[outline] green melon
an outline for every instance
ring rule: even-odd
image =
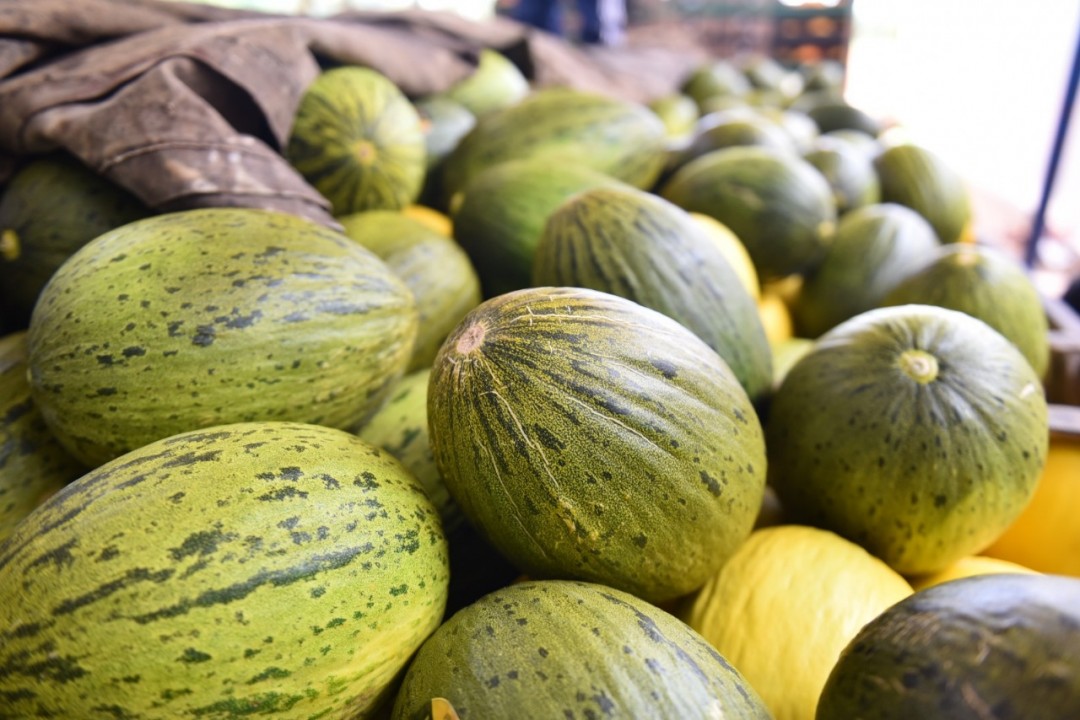
[[[655,98],[648,103],[648,107],[663,121],[667,135],[671,138],[684,138],[692,132],[699,118],[699,108],[693,99],[687,95],[680,92],[674,92]]]
[[[27,374],[27,355],[26,332],[20,331],[0,338],[0,544],[12,532],[16,524],[45,499],[85,472],[86,468],[69,455],[55,438],[32,400]]]
[[[446,96],[434,95],[417,100],[414,104],[420,118],[425,142],[425,157],[426,167],[429,172],[444,160],[476,123],[476,116],[462,104]]]
[[[447,612],[452,613],[483,595],[511,583],[520,573],[476,533],[450,495],[435,463],[429,440],[427,400],[431,372],[430,368],[408,374],[396,384],[388,400],[357,433],[360,438],[387,451],[401,462],[419,481],[438,511],[448,541],[451,572]]]
[[[932,228],[920,215],[903,206],[888,203],[869,205],[851,211],[839,220],[834,240],[823,262],[803,279],[791,307],[796,334],[802,337],[815,338],[847,319],[878,306],[885,295],[901,282],[918,271],[934,258],[940,246]]]
[[[481,290],[479,278],[466,252],[452,239],[397,211],[375,210],[339,217],[345,234],[379,256],[414,294],[418,313],[418,332],[408,371],[429,367],[443,341],[467,312],[481,302]]]
[[[644,105],[565,87],[549,87],[537,90],[518,103],[480,118],[473,130],[464,137],[446,161],[443,179],[447,196],[452,197],[485,169],[506,161],[541,156],[557,162],[581,165],[609,175],[640,188],[650,188],[659,175],[666,159],[666,130],[661,120]]]
[[[1039,379],[1017,348],[983,322],[962,313],[933,306],[909,305],[867,311],[830,330],[788,373],[773,397],[767,427],[769,478],[791,520],[829,529],[862,545],[905,576],[934,572],[989,545],[1017,516],[1030,499],[1045,462],[1048,440],[1047,406]]]
[[[739,97],[749,92],[751,88],[749,80],[734,63],[726,59],[717,59],[694,68],[680,84],[681,91],[692,98],[701,109],[710,100],[721,97]]]
[[[18,328],[26,328],[36,300],[50,277],[69,256],[99,234],[148,215],[150,211],[136,198],[107,179],[96,174],[72,157],[60,153],[32,159],[12,176],[0,197],[0,300]]]
[[[678,597],[704,584],[749,533],[762,500],[765,472],[761,428],[752,404],[726,363],[698,337],[671,318],[615,295],[585,289],[541,287],[512,292],[487,301],[470,313],[445,343],[434,364],[428,403],[431,443],[438,468],[451,493],[471,522],[506,556],[531,577],[561,577],[600,582],[656,602]]]
[[[878,720],[978,720],[1016,718],[1028,720],[1057,720],[1080,717],[1080,579],[1062,576],[1030,574],[994,574],[963,578],[929,587],[897,603],[865,626],[842,653],[821,694],[817,720],[845,720],[868,717]]]
[[[325,71],[308,87],[301,100],[284,153],[286,158],[305,179],[329,201],[336,216],[372,209],[400,209],[414,202],[421,191],[426,169],[426,143],[419,112],[398,87],[384,75],[370,68],[344,66]]]
[[[746,146],[756,146],[769,148],[782,152],[795,152],[794,142],[789,134],[774,121],[758,113],[728,112],[730,113],[717,113],[701,123],[689,144],[679,155],[678,165],[682,165],[709,152],[729,147]]]
[[[485,596],[444,623],[423,645],[407,671],[394,707],[393,720],[426,720],[431,716],[432,698],[445,698],[461,720],[579,718],[713,718],[765,720],[771,716],[759,697],[740,674],[698,634],[671,615],[628,594],[601,585],[579,582],[551,580],[517,584]]]
[[[854,209],[880,202],[881,192],[879,180],[871,158],[863,151],[844,141],[828,136],[821,136],[815,143],[814,148],[804,154],[803,158],[823,174],[831,187],[838,214],[842,215]]]
[[[693,331],[725,360],[754,403],[762,402],[772,389],[771,353],[755,301],[727,259],[722,249],[687,212],[651,193],[628,187],[590,189],[570,198],[551,214],[541,237],[534,264],[533,284],[589,288],[626,298],[671,317]]]
[[[595,187],[620,185],[613,177],[579,165],[541,156],[523,160],[509,161],[483,171],[467,185],[459,203],[452,214],[454,239],[465,249],[480,277],[484,297],[490,297],[530,286],[535,253],[548,216],[557,206],[574,194]]]
[[[822,261],[832,238],[836,219],[836,209],[830,186],[822,175],[811,165],[794,154],[778,152],[767,148],[748,146],[727,148],[708,153],[679,168],[660,190],[664,198],[689,211],[710,215],[730,228],[745,245],[763,281],[809,271]]]
[[[900,282],[881,302],[887,305],[917,303],[940,306],[960,311],[984,321],[1015,344],[1025,356],[1039,377],[1045,377],[1050,364],[1050,348],[1047,317],[1041,295],[1022,266],[998,250],[984,246],[966,245],[947,245],[939,248],[921,270]]]
[[[519,68],[503,54],[491,48],[482,48],[478,53],[476,66],[471,74],[454,84],[444,92],[447,97],[461,104],[477,117],[508,107],[522,100],[529,94],[531,89],[528,80]]]
[[[435,510],[413,477],[391,456],[344,432],[314,425],[262,422],[220,426],[169,437],[122,456],[76,480],[28,516],[0,549],[0,704],[12,717],[237,718],[256,714],[284,717],[365,717],[381,699],[421,642],[437,628],[443,613],[448,579],[446,544]]]
[[[875,157],[875,167],[880,180],[882,200],[908,206],[922,215],[930,222],[942,243],[951,243],[961,240],[972,218],[971,200],[965,180],[937,154],[916,144],[899,144],[886,149]]]
[[[805,107],[805,112],[817,125],[822,133],[826,133],[836,130],[855,130],[874,137],[880,136],[883,128],[880,121],[863,110],[837,98],[831,98],[827,95],[821,95],[819,99]]]
[[[254,209],[220,208],[178,212],[145,219],[101,235],[70,258],[45,287],[29,329],[29,364],[33,397],[49,427],[74,456],[91,467],[162,437],[210,425],[259,420],[289,420],[346,428],[359,424],[382,401],[389,386],[406,371],[416,335],[417,314],[412,292],[373,254],[337,231],[291,215]]]

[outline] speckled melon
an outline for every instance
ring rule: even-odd
[[[416,200],[422,188],[426,169],[426,144],[419,113],[402,91],[389,79],[374,69],[354,66],[343,66],[328,70],[319,75],[302,96],[284,153],[286,158],[304,178],[330,202],[335,216],[373,209],[400,209]]]
[[[165,436],[202,427],[242,421],[289,420],[349,429],[363,421],[382,401],[390,385],[405,372],[416,336],[417,313],[412,293],[379,258],[339,232],[291,215],[255,209],[219,208],[176,212],[140,220],[100,236],[72,256],[49,281],[33,314],[29,332],[29,370],[34,401],[57,438],[78,460],[93,466]]]
[[[905,576],[935,572],[990,545],[1018,515],[1031,498],[1045,462],[1049,437],[1047,405],[1038,376],[1015,346],[985,323],[961,312],[926,305],[906,305],[866,311],[830,330],[787,373],[771,404],[767,428],[769,479],[791,520],[829,529],[864,546]]]
[[[107,463],[73,482],[29,515],[0,549],[0,715],[6,717],[107,718],[365,718],[386,697],[396,676],[442,619],[448,580],[446,544],[436,512],[413,476],[388,454],[345,432],[307,424],[262,422],[218,426],[162,439]]]
[[[748,396],[726,363],[696,335],[673,319],[622,297],[582,288],[537,287],[493,297],[473,310],[447,339],[434,363],[428,399],[430,437],[436,463],[451,493],[469,519],[495,547],[531,577],[571,578],[603,583],[659,603],[699,588],[749,534],[762,501],[765,472],[761,425]]]
[[[580,718],[650,718],[765,720],[771,715],[741,674],[695,632],[673,616],[626,593],[597,584],[549,580],[517,584],[489,594],[453,616],[425,642],[408,668],[394,707],[393,720],[426,720],[431,717],[432,698],[445,698],[461,720]]]

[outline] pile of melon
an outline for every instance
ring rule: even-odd
[[[1053,450],[1043,384],[1049,354],[1042,300],[1020,264],[975,234],[966,182],[927,147],[893,141],[876,119],[844,102],[834,67],[784,68],[768,60],[714,61],[683,78],[680,92],[645,105],[565,87],[533,87],[507,58],[487,50],[473,75],[441,94],[411,98],[370,67],[328,68],[303,96],[284,156],[333,208],[334,226],[265,210],[235,207],[158,213],[63,155],[28,157],[0,195],[0,296],[5,326],[0,358],[0,718],[361,718],[493,720],[504,718],[1080,718],[1080,579],[1055,566],[1023,567],[979,556],[1007,534],[1035,496]]]

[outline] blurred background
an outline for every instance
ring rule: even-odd
[[[1023,246],[1029,238],[1032,216],[1039,203],[1080,30],[1080,4],[1074,0],[1036,0],[1024,4],[1009,0],[830,0],[824,3],[795,0],[627,0],[626,46],[660,45],[700,49],[717,58],[766,53],[789,65],[825,58],[841,62],[846,70],[845,98],[852,104],[899,127],[895,130],[938,153],[973,184],[979,223],[1000,236],[994,239],[1006,245]],[[1074,118],[1066,139],[1046,217],[1044,241],[1039,243],[1039,262],[1051,271],[1044,282],[1053,285],[1080,261],[1080,152]],[[517,0],[200,0],[211,4],[280,13],[326,16],[345,11],[389,11],[414,8],[452,13],[477,21],[508,14]],[[576,0],[563,0],[568,36],[573,38]]]

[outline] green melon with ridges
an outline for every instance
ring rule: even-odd
[[[795,152],[795,145],[790,135],[774,121],[758,113],[747,114],[737,112],[717,113],[717,117],[701,122],[689,144],[679,155],[678,164],[683,165],[709,152],[731,147],[748,146],[756,146],[769,148],[782,152]]]
[[[20,331],[0,338],[0,543],[14,530],[15,525],[48,497],[85,472],[86,468],[69,455],[52,434],[33,401],[27,376],[27,354],[26,331]]]
[[[612,294],[580,288],[539,287],[508,293],[488,300],[470,313],[447,340],[435,362],[429,388],[429,430],[436,463],[450,491],[470,521],[501,552],[532,578],[573,578],[606,584],[656,602],[678,597],[700,586],[748,535],[762,501],[765,470],[761,426],[750,400],[727,364],[698,337],[670,317]]]
[[[621,185],[615,178],[581,165],[539,156],[534,158],[509,161],[483,171],[467,185],[459,203],[452,214],[454,238],[467,252],[480,277],[484,297],[490,297],[530,286],[536,249],[548,217],[558,205],[574,194],[595,187]]]
[[[1078,716],[1080,706],[1080,579],[1064,576],[1015,573],[982,575],[957,579],[922,590],[896,604],[866,625],[845,649],[831,673],[820,698],[817,720],[844,720],[869,716],[881,720],[976,720],[1023,717],[1027,720],[1056,720]]]
[[[839,220],[833,243],[821,264],[804,278],[791,305],[792,317],[797,336],[815,338],[847,319],[878,306],[887,293],[921,269],[935,257],[940,246],[932,226],[912,210],[896,203],[871,204],[851,211]]]
[[[364,67],[344,66],[325,71],[319,75],[302,96],[284,153],[291,165],[330,202],[334,215],[343,215],[371,209],[400,209],[414,202],[420,195],[426,172],[426,145],[420,117],[415,107],[394,83],[376,70]]]
[[[945,161],[937,154],[921,146],[909,143],[892,146],[877,155],[874,162],[881,186],[881,200],[906,205],[922,215],[930,222],[942,243],[959,242],[972,219],[971,199],[965,180]]]
[[[345,234],[379,256],[414,294],[418,313],[417,337],[407,371],[429,367],[443,341],[467,312],[481,302],[481,288],[479,278],[466,252],[452,239],[397,211],[375,210],[339,217]]]
[[[761,720],[771,717],[758,696],[741,675],[697,633],[671,615],[629,594],[600,585],[580,582],[549,580],[516,584],[489,594],[453,616],[424,643],[406,674],[394,707],[393,720],[425,720],[430,717],[432,697],[446,698],[462,720],[599,717]]]
[[[407,375],[396,384],[388,400],[357,433],[360,438],[387,451],[396,458],[418,479],[439,513],[443,529],[448,539],[451,574],[447,612],[452,613],[487,593],[511,583],[520,573],[484,541],[469,524],[457,504],[450,495],[436,465],[429,441],[427,399],[431,370],[427,368]]]
[[[918,303],[943,307],[963,312],[985,322],[1013,342],[1024,355],[1040,378],[1045,376],[1050,364],[1050,349],[1048,320],[1040,293],[1023,267],[998,250],[984,246],[954,244],[940,247],[919,271],[904,279],[883,298],[882,305]]]
[[[663,122],[644,105],[565,87],[550,87],[537,90],[520,102],[482,117],[446,160],[443,178],[447,197],[452,197],[485,169],[506,161],[541,156],[560,162],[581,165],[609,175],[640,188],[650,188],[659,175],[665,162],[667,137]]]
[[[771,353],[755,302],[717,244],[687,212],[654,194],[628,187],[591,189],[569,199],[550,214],[534,260],[533,284],[543,286],[564,286],[589,288],[623,297],[669,316],[695,333],[725,360],[754,403],[763,401],[772,387]]]
[[[33,159],[17,171],[9,180],[0,199],[0,296],[11,319],[20,328],[26,327],[38,296],[51,276],[68,257],[92,239],[116,227],[149,215],[150,211],[138,199],[106,178],[98,175],[72,157],[58,153]]]
[[[103,465],[72,483],[32,513],[0,549],[0,702],[13,716],[174,718],[181,717],[234,718],[255,714],[286,717],[366,717],[380,700],[414,651],[438,625],[447,595],[446,542],[435,510],[416,481],[394,458],[345,432],[312,425],[266,422],[219,426],[163,439]]]
[[[1049,437],[1047,405],[1039,379],[1016,347],[988,325],[963,313],[933,306],[906,305],[866,311],[830,330],[789,371],[772,399],[767,427],[770,484],[776,490],[785,512],[793,521],[829,529],[857,543],[906,576],[936,572],[964,556],[979,553],[1001,534],[1029,502],[1045,462]]]
[[[29,364],[34,402],[61,443],[78,459],[92,467],[154,440],[201,427],[243,421],[288,420],[348,428],[358,425],[382,402],[388,389],[406,370],[416,337],[417,313],[412,293],[379,258],[339,232],[288,214],[244,208],[218,208],[178,212],[144,219],[99,236],[68,260],[47,285],[33,316],[29,332]]]
[[[764,147],[745,146],[721,149],[702,155],[678,169],[660,190],[661,196],[688,211],[706,213],[729,227],[745,245],[763,281],[811,271],[823,258],[831,241],[837,216],[831,189],[823,176],[811,165],[796,155],[778,152]]]

